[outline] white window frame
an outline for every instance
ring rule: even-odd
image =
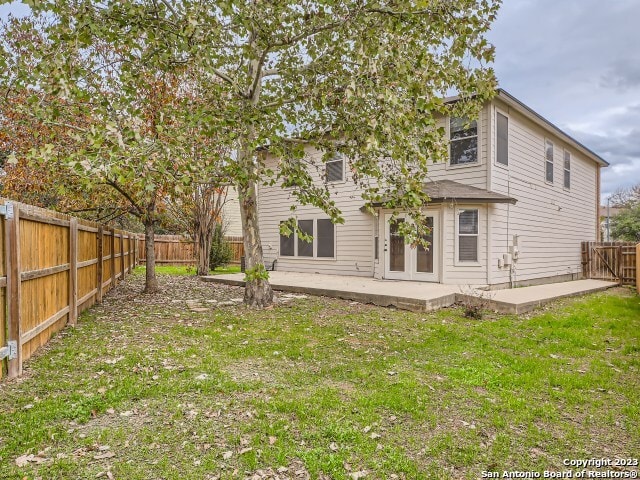
[[[555,146],[554,142],[547,138],[545,138],[543,149],[544,167],[544,181],[548,184],[553,185],[555,181]],[[547,168],[548,164],[552,164],[552,179],[548,181],[547,174]],[[547,144],[550,144],[552,148],[552,158],[550,162],[547,156]]]
[[[563,187],[566,191],[571,189],[571,170],[572,156],[570,151],[564,148],[563,153]],[[569,179],[569,184],[567,187],[567,178]],[[567,155],[568,157],[568,169],[567,166]],[[567,171],[570,175],[567,177]]]
[[[476,134],[475,136],[477,144],[477,154],[476,161],[472,162],[465,163],[459,164],[452,164],[451,161],[452,158],[451,153],[451,120],[454,118],[461,118],[459,117],[453,117],[449,116],[451,117],[447,117],[446,126],[447,138],[449,143],[448,148],[448,158],[446,164],[446,169],[455,169],[469,167],[476,167],[481,164],[481,152],[480,148],[481,142],[481,137],[480,118],[474,119],[469,120],[476,120]],[[464,137],[467,138],[472,138],[470,137]]]
[[[296,222],[300,221],[309,220],[313,220],[313,231],[314,233],[312,242],[313,250],[313,256],[298,256],[298,236],[297,231],[292,232],[291,236],[294,238],[294,255],[290,256],[282,255],[278,250],[278,257],[284,260],[305,261],[337,261],[337,225],[334,223],[333,240],[333,250],[334,254],[333,257],[318,257],[317,254],[318,230],[318,220],[325,220],[329,219],[328,217],[314,216],[305,216],[300,218],[296,218]],[[278,245],[280,248],[280,234],[278,231]]]
[[[340,183],[345,182],[346,172],[346,164],[345,159],[343,155],[338,153],[330,160],[325,163],[325,171],[324,180],[326,184],[336,184]],[[327,173],[328,169],[328,165],[331,163],[336,163],[340,161],[342,164],[342,179],[329,181]]]
[[[480,259],[480,242],[481,220],[482,220],[480,207],[474,206],[470,206],[468,207],[460,207],[456,208],[454,213],[455,215],[455,241],[454,264],[456,266],[467,266],[478,267],[482,266]],[[477,238],[476,247],[476,256],[477,260],[473,261],[459,260],[459,248],[460,244],[459,240],[460,236],[474,236]],[[478,234],[460,234],[460,213],[464,211],[468,211],[471,210],[476,210],[478,217]]]
[[[495,111],[495,133],[494,154],[493,156],[494,160],[494,164],[499,167],[505,169],[509,169],[509,161],[511,124],[511,119],[510,115],[506,112],[500,109],[496,108]],[[507,132],[507,164],[502,163],[498,161],[498,114],[499,114],[507,118],[508,125]]]

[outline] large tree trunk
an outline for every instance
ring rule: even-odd
[[[258,218],[256,185],[253,180],[249,180],[246,186],[239,186],[238,190],[242,222],[244,229],[244,246],[245,264],[247,275],[244,300],[247,305],[255,307],[263,307],[273,303],[273,292],[267,276],[263,278],[252,276],[257,272],[264,269],[263,253],[260,236]]]
[[[155,248],[154,237],[155,231],[153,218],[148,218],[144,220],[145,230],[145,243],[146,265],[146,276],[144,293],[156,293],[159,289],[158,283],[155,270]]]

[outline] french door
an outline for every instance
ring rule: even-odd
[[[431,230],[429,234],[424,237],[429,243],[427,249],[420,245],[416,247],[406,244],[405,239],[399,232],[399,224],[412,221],[407,216],[401,215],[392,220],[392,214],[385,214],[385,278],[392,279],[439,282],[438,269],[439,252],[438,239],[439,234],[438,217],[434,214],[427,214],[427,224]]]

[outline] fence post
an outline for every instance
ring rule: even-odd
[[[104,255],[103,250],[104,232],[103,227],[101,224],[98,228],[97,239],[97,255],[98,259],[97,268],[97,285],[96,302],[101,304],[103,293],[103,257]]]
[[[639,242],[636,246],[636,286],[638,294],[640,294],[640,244]]]
[[[69,307],[68,324],[74,326],[76,325],[77,319],[77,275],[78,271],[77,267],[78,249],[78,224],[76,218],[71,218],[69,226],[69,252],[70,256],[69,285]]]
[[[115,229],[112,227],[111,232],[110,242],[111,250],[110,262],[111,268],[111,288],[114,288],[116,283],[115,260]]]
[[[121,281],[124,280],[125,274],[125,267],[124,246],[124,233],[125,232],[121,231],[120,236],[120,255],[121,277]]]
[[[20,241],[19,206],[11,203],[7,203],[6,225],[7,265],[7,294],[9,321],[8,324],[8,341],[17,341],[17,349],[15,358],[8,361],[8,378],[13,378],[22,375],[21,313],[21,288]]]

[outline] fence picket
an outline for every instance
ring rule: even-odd
[[[187,238],[175,235],[156,235],[154,240],[155,246],[155,258],[156,264],[163,265],[195,265],[197,262],[197,252],[195,246],[195,242]],[[230,244],[232,251],[232,264],[239,264],[241,258],[244,254],[243,237],[225,237],[225,241]],[[139,262],[146,262],[144,243],[144,239],[140,238],[140,251]]]
[[[638,274],[638,264],[640,264],[640,256],[636,244],[632,242],[582,242],[583,268],[583,275],[586,278],[616,281],[623,285],[637,285]]]
[[[6,362],[8,378],[19,376],[22,372],[23,363],[57,331],[67,325],[74,325],[81,311],[102,300],[104,293],[116,285],[113,277],[104,285],[105,267],[112,266],[108,272],[110,276],[115,275],[115,250],[114,245],[115,233],[111,228],[111,255],[107,255],[105,265],[105,235],[103,226],[32,206],[0,199],[5,204],[6,214],[0,222],[0,230],[4,230],[4,246],[0,251],[4,260],[0,262],[0,296],[0,302],[8,308],[0,308],[0,332],[7,332],[6,337],[0,334],[0,347],[5,347],[5,341],[16,342],[18,355]],[[120,233],[121,270],[119,274],[120,281],[132,270],[123,268],[126,259],[134,266],[136,250],[130,247],[125,260],[123,244],[125,232]]]

